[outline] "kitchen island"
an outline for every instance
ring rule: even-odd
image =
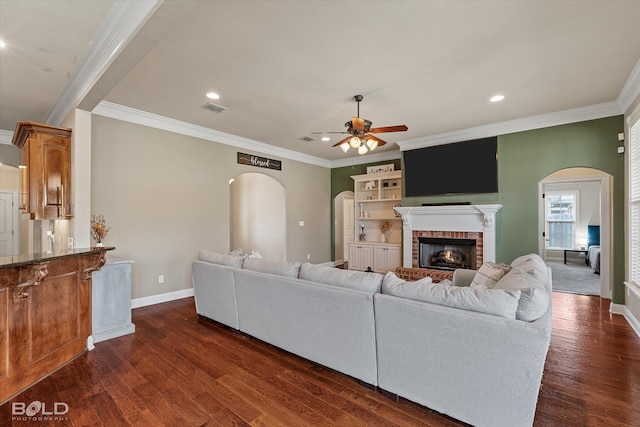
[[[5,403],[13,396],[45,377],[92,347],[91,327],[91,273],[100,269],[106,261],[106,252],[114,247],[97,247],[4,257],[0,258],[0,404]]]

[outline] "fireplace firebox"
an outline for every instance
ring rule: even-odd
[[[420,268],[426,268],[446,270],[454,270],[458,268],[476,269],[476,239],[460,239],[425,237],[419,237],[418,241],[419,253],[418,259]]]

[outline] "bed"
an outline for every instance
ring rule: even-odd
[[[601,252],[600,243],[600,226],[590,225],[588,227],[588,247],[587,251],[586,260],[587,264],[591,267],[594,273],[600,274],[600,256]]]

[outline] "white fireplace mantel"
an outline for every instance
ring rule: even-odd
[[[481,205],[453,205],[431,206],[401,207],[393,208],[402,215],[403,225],[403,267],[412,267],[412,234],[414,230],[421,231],[479,232],[483,232],[483,262],[495,261],[496,251],[495,217],[497,212],[503,207],[499,204],[485,204]]]

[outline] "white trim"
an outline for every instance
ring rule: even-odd
[[[112,63],[162,3],[164,0],[145,0],[141,1],[116,1],[98,30],[91,47],[81,59],[49,113],[46,120],[47,124],[59,126],[71,111],[76,108]]]
[[[572,123],[624,114],[619,102],[613,101],[605,103],[584,107],[501,122],[424,137],[397,142],[402,151],[482,138],[495,136]]]
[[[392,150],[394,151],[389,151],[372,154],[362,155],[352,157],[348,157],[343,159],[335,160],[331,162],[331,168],[335,168],[363,164],[400,159],[401,157],[401,152],[398,150]]]
[[[627,321],[636,334],[640,337],[640,322],[632,314],[625,305],[620,304],[616,304],[612,302],[610,305],[609,313],[615,314],[624,316]]]
[[[640,94],[640,58],[636,63],[624,85],[616,101],[621,105],[623,111],[627,111]]]
[[[144,297],[132,299],[131,304],[132,309],[148,306],[180,299],[194,296],[194,288],[188,288],[182,290],[176,291]]]
[[[196,125],[124,106],[106,101],[102,101],[92,110],[93,114],[138,124],[211,141],[244,149],[257,151],[265,154],[272,155],[314,165],[328,168],[332,168],[331,161],[308,155],[292,150],[285,149],[258,141],[222,132]]]

